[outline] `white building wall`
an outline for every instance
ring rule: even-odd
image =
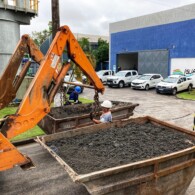
[[[132,18],[125,20],[113,23],[110,23],[109,28],[110,34],[113,33],[125,31],[130,30],[143,28],[153,26],[172,23],[182,21],[193,19],[195,18],[195,3],[189,5],[164,11],[159,12],[143,16]]]
[[[171,63],[170,74],[178,74],[176,73],[185,74],[192,74],[194,73],[195,75],[195,58],[173,58],[172,60],[171,58]]]

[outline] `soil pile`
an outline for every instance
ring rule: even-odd
[[[79,116],[84,114],[88,114],[93,111],[94,105],[92,104],[76,104],[74,105],[70,105],[62,107],[59,107],[51,108],[51,110],[49,114],[50,115],[55,118],[57,119],[69,117]],[[132,105],[132,103],[128,102],[119,102],[113,101],[113,108],[111,109]],[[99,112],[101,109],[100,107],[100,109]]]
[[[152,123],[140,124],[133,123],[121,128],[116,128],[106,129],[96,133],[82,135],[50,142],[46,144],[52,149],[71,167],[79,174],[84,174],[108,168],[126,164],[159,156],[172,153],[181,150],[191,147],[195,145],[195,141],[191,138],[184,134],[170,129],[166,127],[158,126],[151,124]]]

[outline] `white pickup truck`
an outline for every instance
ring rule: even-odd
[[[101,70],[97,72],[96,72],[98,76],[102,82],[103,83],[107,83],[107,78],[110,76],[114,75],[114,71],[110,70]]]
[[[177,92],[185,90],[192,90],[193,84],[192,80],[184,76],[178,75],[171,75],[156,85],[156,92],[159,93],[169,93],[175,95],[176,95]]]
[[[115,76],[111,76],[107,78],[107,85],[110,87],[116,86],[120,88],[123,88],[125,86],[131,86],[131,81],[137,78],[138,76],[138,72],[135,70],[122,70],[124,71],[120,71],[115,74]]]

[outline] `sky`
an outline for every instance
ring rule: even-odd
[[[195,0],[119,0],[83,0],[59,0],[60,10],[60,25],[68,25],[73,33],[78,33],[98,35],[109,35],[109,23],[111,23],[127,19],[145,15],[178,7],[190,4],[195,3]],[[51,0],[39,0],[39,7],[38,16],[32,19],[30,25],[22,26],[21,25],[20,34],[32,34],[32,32],[39,32],[45,29],[48,29],[48,22],[51,21]]]

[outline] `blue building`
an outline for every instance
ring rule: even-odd
[[[160,73],[165,77],[171,74],[182,74],[195,72],[195,4],[189,5],[140,17],[138,17],[129,19],[122,21],[111,23],[109,27],[110,33],[110,68],[113,69],[120,67],[124,70],[135,69],[141,74],[148,73]]]

